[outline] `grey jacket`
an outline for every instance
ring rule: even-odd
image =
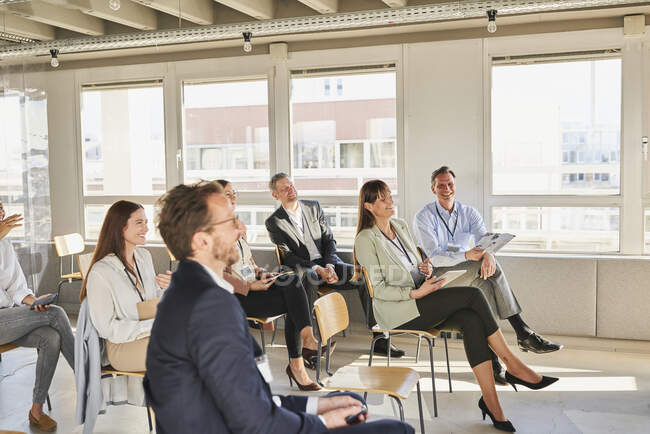
[[[390,246],[388,241],[376,225],[371,228],[362,230],[355,238],[355,252],[356,258],[360,265],[366,268],[374,292],[373,303],[373,311],[378,325],[383,329],[393,329],[415,318],[420,315],[415,300],[410,298],[410,291],[416,287],[410,272],[404,265]],[[400,239],[408,250],[416,257],[419,265],[421,260],[415,243],[406,223],[402,219],[392,218],[391,223]]]

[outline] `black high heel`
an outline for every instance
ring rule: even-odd
[[[313,382],[308,384],[304,385],[298,382],[291,369],[289,364],[286,369],[286,373],[288,377],[290,382],[290,386],[292,386],[294,381],[298,387],[302,391],[317,391],[321,389],[321,388],[318,384]]]
[[[478,406],[482,412],[483,420],[485,420],[486,413],[490,418],[494,427],[499,430],[509,432],[516,432],[516,430],[512,424],[509,420],[504,421],[500,421],[496,420],[488,408],[483,399],[483,397],[481,397],[478,402]]]
[[[555,377],[542,376],[542,378],[539,382],[535,383],[530,383],[520,379],[506,371],[505,376],[507,382],[517,391],[516,384],[520,384],[533,390],[539,390],[544,388],[554,383],[560,379]]]

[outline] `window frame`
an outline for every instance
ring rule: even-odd
[[[547,254],[570,253],[585,255],[602,255],[643,254],[643,208],[638,212],[630,207],[630,197],[636,194],[636,189],[630,186],[629,178],[640,175],[625,162],[632,149],[629,142],[629,121],[624,114],[633,112],[635,101],[630,101],[629,95],[636,83],[629,79],[630,71],[629,64],[630,50],[626,50],[626,40],[612,32],[598,41],[590,40],[587,35],[564,42],[559,35],[552,35],[538,45],[521,43],[525,40],[518,38],[504,38],[500,41],[486,41],[484,48],[484,110],[483,171],[483,205],[486,227],[492,228],[493,207],[517,207],[526,206],[549,207],[611,207],[619,209],[619,248],[617,252],[603,253],[590,251],[560,252],[553,250],[516,250],[542,256]],[[568,60],[608,57],[604,55],[581,55],[580,52],[593,50],[604,53],[609,50],[621,52],[615,56],[621,58],[621,121],[619,165],[620,187],[619,193],[614,195],[576,195],[572,194],[552,195],[501,195],[493,194],[492,139],[492,72],[494,64],[493,59],[522,55],[541,58],[552,58],[558,55]],[[635,236],[639,242],[633,241]]]

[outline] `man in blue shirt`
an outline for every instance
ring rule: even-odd
[[[517,334],[518,344],[522,351],[531,351],[537,353],[547,353],[561,349],[562,345],[551,342],[533,331],[524,321],[521,316],[522,310],[512,290],[500,265],[492,254],[474,246],[487,232],[483,219],[479,212],[474,208],[455,201],[455,173],[445,165],[434,171],[431,177],[432,191],[438,199],[428,204],[415,215],[413,226],[414,235],[419,244],[429,256],[436,275],[440,275],[449,270],[464,270],[468,271],[454,282],[454,286],[475,286],[482,289],[495,315],[502,319],[507,319]],[[496,356],[493,356],[493,365],[496,381],[503,384],[502,369]]]

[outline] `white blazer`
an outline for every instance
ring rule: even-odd
[[[124,343],[133,341],[149,332],[153,324],[153,319],[143,320],[138,319],[137,303],[142,301],[125,271],[125,267],[116,255],[110,254],[94,264],[89,271],[87,279],[87,297],[91,320],[101,338],[107,339],[113,343]],[[155,281],[155,272],[150,252],[144,248],[136,248],[134,253],[143,281],[144,291],[142,295],[145,301],[162,296],[162,291]],[[135,282],[134,276],[130,277]]]

